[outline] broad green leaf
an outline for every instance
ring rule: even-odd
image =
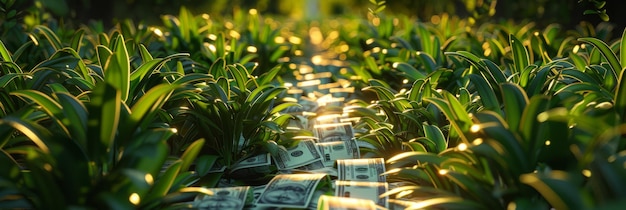
[[[182,154],[181,159],[182,161],[179,174],[180,173],[187,171],[198,155],[206,140],[202,139],[198,139],[188,146],[184,153]]]
[[[83,29],[78,29],[73,35],[72,37],[70,46],[71,48],[72,49],[78,53],[80,53],[80,50],[82,46],[82,42],[85,32],[85,30]]]
[[[483,70],[483,74],[489,75],[492,79],[490,79],[492,83],[493,82],[494,82],[498,84],[503,83],[507,81],[506,77],[503,72],[493,61],[485,59],[481,59],[482,62],[486,68],[484,70],[479,68],[479,70]],[[486,78],[489,79],[489,78],[490,77]]]
[[[69,137],[77,141],[85,148],[87,144],[87,134],[86,136],[87,128],[87,124],[88,114],[84,105],[80,101],[80,100],[68,93],[64,92],[56,92],[55,95],[62,110],[62,115],[57,116],[64,126],[68,131]]]
[[[580,38],[577,40],[588,43],[594,46],[602,55],[608,62],[612,70],[613,78],[617,78],[619,73],[622,72],[622,67],[616,55],[615,54],[605,42],[596,38],[588,37],[584,37],[586,38]]]
[[[139,53],[141,57],[142,61],[142,65],[154,59],[153,57],[147,49],[144,44],[140,44],[138,45],[139,49]]]
[[[544,89],[547,80],[548,80],[549,76],[548,74],[550,73],[552,69],[551,70],[552,66],[546,65],[540,69],[535,73],[534,77],[531,78],[529,83],[526,87],[526,92],[529,97],[531,97],[537,94],[541,94]]]
[[[626,67],[626,27],[622,33],[622,39],[620,40],[619,57],[620,65],[621,63],[622,67],[621,71],[623,72],[625,67]]]
[[[121,111],[122,107],[121,94],[119,90],[107,83],[100,83],[93,91],[90,96],[90,102],[87,106],[89,117],[87,123],[89,132],[87,137],[90,139],[88,153],[92,157],[89,159],[96,161],[104,161],[104,155],[109,148],[113,145],[116,134],[117,134]]]
[[[474,74],[467,75],[476,89],[480,97],[480,100],[485,110],[490,110],[501,114],[502,112],[498,99],[494,91],[489,83],[482,77],[478,75]]]
[[[232,79],[234,79],[234,83],[239,89],[240,90],[246,90],[248,78],[248,76],[250,76],[244,67],[240,65],[234,64],[236,65],[228,65],[227,67],[227,71]]]
[[[145,198],[142,199],[142,205],[155,205],[159,204],[159,199],[168,194],[174,182],[176,177],[179,173],[182,165],[182,160],[177,160],[170,165],[155,181],[154,185]]]
[[[518,129],[520,137],[524,140],[528,150],[533,152],[538,151],[543,144],[544,144],[545,140],[549,140],[548,135],[540,131],[540,126],[544,126],[539,120],[538,122],[537,116],[548,109],[549,98],[543,95],[536,95],[531,98],[528,104],[525,108],[521,116]]]
[[[458,131],[464,133],[468,131],[470,126],[471,126],[472,122],[467,111],[454,95],[448,92],[444,92],[443,94],[445,98],[448,102],[450,106],[453,115],[453,119],[457,120],[459,125],[460,130]]]
[[[469,143],[467,136],[463,134],[468,132],[471,125],[471,121],[467,112],[461,107],[459,102],[454,99],[456,105],[451,105],[449,101],[443,100],[445,99],[431,97],[424,100],[435,105],[449,120],[451,125],[464,142]],[[461,113],[456,113],[457,110],[462,110]],[[464,115],[466,115],[462,118],[457,118]]]
[[[49,96],[39,91],[33,90],[15,90],[9,94],[21,97],[31,100],[40,106],[47,114],[55,119],[55,120],[66,133],[68,132],[66,127],[60,122],[63,117],[63,111],[61,105]]]
[[[130,133],[123,133],[126,134],[131,135],[134,130],[137,126],[142,125],[146,119],[149,119],[155,115],[157,110],[164,104],[170,96],[173,90],[177,88],[177,85],[169,84],[160,84],[152,88],[141,97],[137,101],[131,108],[130,122],[124,122],[124,130]]]
[[[381,74],[381,70],[376,62],[376,61],[373,56],[368,56],[364,58],[365,60],[363,61],[365,66],[374,74],[376,75],[380,75]]]
[[[451,55],[458,56],[469,62],[470,64],[474,66],[478,69],[486,69],[484,62],[481,62],[481,59],[475,55],[469,52],[465,51],[459,51],[455,52],[445,52],[445,55]]]
[[[615,110],[617,110],[619,115],[621,118],[622,122],[626,122],[626,76],[624,71],[620,75],[617,85],[614,98],[615,102]]]
[[[391,168],[411,167],[415,165],[418,165],[427,163],[437,165],[441,164],[445,159],[444,157],[441,157],[433,153],[423,152],[411,151],[413,152],[404,152],[396,155],[386,160],[386,164],[392,166]]]
[[[283,66],[281,65],[277,65],[268,71],[260,75],[258,79],[256,79],[257,83],[256,88],[257,88],[260,86],[266,85],[270,84],[270,82],[274,81],[279,73],[283,68]]]
[[[126,101],[129,97],[130,79],[130,60],[129,56],[124,39],[122,35],[118,35],[115,40],[113,51],[110,61],[105,67],[105,81],[120,91],[122,101]]]
[[[2,41],[0,39],[0,57],[1,57],[3,62],[13,62],[13,60],[10,53]]]
[[[539,192],[555,209],[584,209],[592,207],[587,205],[580,196],[579,188],[575,187],[579,184],[574,184],[569,180],[571,175],[567,174],[563,171],[553,171],[548,174],[538,174],[536,173],[524,174],[520,176],[520,181],[525,184],[529,185]]]
[[[477,113],[473,116],[481,123],[478,125],[479,131],[483,133],[489,138],[488,141],[494,141],[492,142],[488,142],[489,146],[493,147],[499,153],[501,153],[500,156],[505,155],[506,161],[505,165],[509,168],[514,175],[522,173],[527,173],[533,169],[535,163],[528,162],[530,154],[525,150],[525,145],[518,138],[519,136],[515,133],[517,129],[506,124],[501,117],[493,112],[486,111]]]
[[[423,53],[418,51],[416,54],[421,60],[427,73],[431,73],[437,70],[437,64],[433,57],[430,55],[426,53]],[[437,56],[441,57],[442,56],[436,55]],[[436,40],[438,40],[437,38]]]
[[[529,100],[526,94],[522,88],[517,85],[513,83],[502,83],[501,86],[502,92],[502,96],[504,108],[505,118],[509,127],[514,130],[518,130],[522,114]]]
[[[102,70],[106,71],[106,68],[105,67],[109,65],[110,58],[113,53],[109,48],[103,45],[98,45],[96,48],[96,49],[99,65],[104,69]]]
[[[523,43],[516,38],[513,34],[510,34],[509,37],[510,43],[513,59],[514,64],[514,68],[511,70],[514,76],[517,73],[522,72],[526,67],[530,65],[530,60],[527,49],[524,47]]]
[[[406,63],[402,62],[397,62],[393,64],[393,67],[399,70],[403,73],[404,76],[408,77],[412,81],[420,79],[425,79],[426,77],[427,76],[420,72],[412,66]]]
[[[217,159],[220,157],[216,155],[199,155],[196,159],[196,163],[195,168],[196,172],[201,176],[205,176],[217,162]]]
[[[42,152],[47,153],[51,152],[49,148],[45,141],[49,140],[52,135],[48,129],[40,125],[30,121],[17,118],[13,116],[6,116],[0,119],[0,125],[7,125],[12,127],[16,130],[20,132],[30,139]]]
[[[34,31],[36,34],[37,32],[42,34],[50,44],[53,47],[54,51],[57,51],[63,48],[63,46],[59,38],[56,34],[56,33],[46,26],[41,25],[35,26]]]
[[[448,143],[441,130],[437,126],[424,124],[423,126],[425,137],[429,139],[434,142],[437,149],[437,150],[432,152],[438,153],[445,150],[448,146]]]
[[[565,77],[571,78],[577,80],[578,82],[589,83],[600,83],[600,81],[598,81],[594,78],[588,74],[577,69],[563,69],[565,70],[561,71],[561,75],[562,75]]]
[[[1,76],[0,77],[0,87],[4,89],[5,87],[6,89],[8,85],[12,83],[12,81],[13,81],[18,78],[25,77],[27,78],[31,76],[29,74],[15,73],[9,73]]]

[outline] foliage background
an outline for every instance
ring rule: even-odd
[[[34,5],[41,4],[57,17],[62,17],[83,21],[92,19],[107,21],[128,18],[145,21],[149,23],[159,22],[159,14],[175,14],[181,6],[187,6],[193,13],[205,13],[219,15],[229,15],[234,10],[255,8],[263,14],[277,14],[298,17],[306,16],[304,8],[317,4],[320,10],[320,15],[344,15],[357,14],[361,15],[367,12],[368,0],[304,0],[300,1],[280,0],[186,0],[173,1],[159,0],[122,0],[102,1],[80,0],[41,0],[29,1],[17,0],[17,2],[30,2]],[[404,14],[426,20],[435,15],[443,13],[455,14],[462,17],[475,16],[479,18],[490,12],[489,8],[493,2],[495,8],[494,15],[496,20],[504,20],[511,19],[515,20],[530,19],[541,25],[556,23],[570,27],[574,26],[581,21],[589,21],[595,24],[601,21],[597,16],[589,15],[580,15],[586,10],[592,8],[592,1],[567,0],[540,0],[526,1],[504,0],[396,0],[386,2],[387,6],[386,12],[393,14]],[[626,14],[619,11],[626,3],[619,0],[607,0],[605,10],[612,18],[611,22],[616,24],[619,29],[626,24]]]

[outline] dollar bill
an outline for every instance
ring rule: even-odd
[[[387,196],[381,197],[388,189],[388,182],[372,182],[352,181],[348,181],[336,180],[335,196],[344,197],[365,199],[372,200],[378,205],[387,208],[388,204],[388,200]]]
[[[300,140],[299,144],[296,147],[288,149],[281,149],[276,156],[272,156],[278,168],[282,170],[285,169],[291,169],[303,166],[321,160],[321,155],[316,145],[314,140],[308,139]]]
[[[360,152],[356,140],[352,139],[347,141],[341,141],[325,142],[317,143],[319,150],[322,155],[322,161],[325,167],[334,167],[336,160],[345,159],[360,159]]]
[[[376,205],[373,200],[356,198],[341,197],[335,196],[323,195],[319,197],[317,208],[319,210],[369,210],[376,209]]]
[[[232,171],[234,171],[245,168],[250,168],[263,166],[267,166],[271,164],[271,157],[269,153],[265,153],[250,157],[238,163],[234,166],[233,165]]]
[[[322,160],[318,160],[306,165],[300,167],[294,168],[301,171],[310,171],[324,168],[326,167],[323,162]]]
[[[207,189],[213,193],[212,195],[208,195],[204,194],[197,196],[194,200],[194,207],[197,209],[218,210],[240,210],[244,208],[250,187],[251,186],[241,186],[237,187],[213,188]]]
[[[337,160],[338,176],[338,180],[358,181],[381,182],[386,182],[386,176],[381,176],[385,171],[385,164],[383,158],[367,158],[365,159],[347,159]]]
[[[316,136],[319,140],[319,142],[345,141],[352,140],[354,137],[354,132],[351,123],[347,122],[348,123],[343,123],[323,124],[314,126],[314,131]]]
[[[322,179],[326,177],[326,174],[279,174],[274,177],[266,186],[256,203],[257,206],[262,207],[287,208],[307,208],[315,192],[318,185]]]

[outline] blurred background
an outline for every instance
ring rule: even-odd
[[[255,8],[263,15],[278,15],[296,19],[303,18],[326,18],[336,16],[364,16],[372,5],[368,0],[215,0],[115,0],[105,1],[83,0],[2,0],[3,18],[20,16],[11,13],[8,4],[18,12],[22,11],[39,12],[44,11],[56,19],[70,23],[86,23],[92,20],[102,21],[107,26],[121,20],[129,18],[136,21],[141,21],[147,24],[161,24],[160,18],[161,14],[176,14],[181,6],[187,6],[195,15],[204,13],[215,16],[229,16],[236,10]],[[624,0],[530,0],[526,1],[510,0],[388,0],[383,14],[387,15],[398,14],[404,14],[418,18],[423,21],[429,21],[432,16],[444,13],[455,15],[463,18],[471,17],[478,21],[495,21],[512,20],[516,21],[529,20],[536,22],[540,27],[553,23],[557,23],[567,28],[573,27],[581,21],[587,21],[596,24],[602,22],[601,16],[594,14],[582,14],[587,10],[605,11],[610,18],[609,22],[617,28],[624,28],[626,24],[626,12],[619,11],[626,5]],[[601,2],[607,3],[599,10],[595,7]]]

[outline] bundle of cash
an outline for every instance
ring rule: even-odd
[[[345,181],[337,180],[335,184],[336,186],[335,191],[335,195],[341,197],[345,197],[365,199],[375,201],[376,205],[378,205],[387,208],[388,204],[388,199],[386,196],[382,197],[380,196],[388,191],[388,182],[372,182],[350,181]]]
[[[385,171],[385,164],[383,158],[367,158],[365,159],[349,159],[337,160],[338,176],[339,180],[366,181],[373,182],[386,182],[386,176],[381,176]]]
[[[203,194],[199,195],[194,199],[193,206],[196,209],[205,209],[212,210],[210,209],[221,210],[227,209],[230,210],[238,210],[243,209],[248,200],[253,199],[248,195],[250,192],[250,186],[241,186],[237,187],[213,188],[207,189],[214,193],[211,195]]]
[[[317,209],[320,210],[349,210],[347,209],[354,210],[371,210],[376,209],[376,205],[373,200],[354,198],[341,197],[333,196],[323,195],[319,197]]]
[[[260,207],[289,208],[306,208],[308,207],[320,181],[327,176],[325,174],[279,174],[274,177],[265,187],[263,191],[259,196],[256,205]]]
[[[354,138],[354,132],[351,123],[347,122],[348,123],[336,123],[328,124],[314,125],[314,131],[315,135],[319,140],[319,142],[346,141],[350,140]]]
[[[351,140],[345,141],[341,141],[325,142],[317,143],[318,148],[322,155],[322,161],[325,167],[334,167],[336,160],[347,159],[356,159],[360,158],[360,152],[356,140]]]
[[[278,168],[282,170],[287,169],[291,169],[307,165],[317,161],[321,161],[321,155],[316,145],[314,140],[309,139],[305,139],[300,141],[296,147],[288,149],[280,149],[277,155],[272,156]]]

